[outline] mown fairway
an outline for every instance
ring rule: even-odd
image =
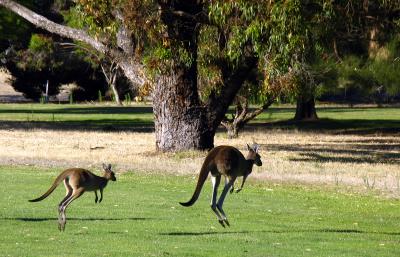
[[[84,130],[128,130],[145,131],[153,128],[153,118],[152,107],[148,105],[138,105],[134,107],[122,107],[102,105],[86,104],[0,104],[0,120],[3,121],[1,127],[16,128],[38,128],[62,130],[62,129],[75,130],[79,129]]]
[[[47,128],[54,129],[113,130],[123,130],[146,131],[152,130],[153,126],[153,115],[151,106],[142,104],[128,107],[122,107],[102,105],[86,104],[0,104],[0,119],[2,122],[1,127]],[[339,130],[348,130],[373,133],[377,130],[392,130],[400,128],[400,108],[396,108],[356,107],[357,108],[320,106],[317,110],[320,120],[315,122],[301,122],[297,123],[289,120],[293,118],[295,112],[294,108],[271,107],[255,119],[249,127],[260,126],[278,128],[291,129],[295,128],[305,130],[326,130],[330,131]],[[267,126],[263,123],[269,123]]]
[[[218,223],[208,205],[211,189],[208,182],[198,202],[191,208],[180,207],[178,202],[189,199],[196,182],[192,176],[139,175],[133,171],[117,176],[117,182],[109,184],[105,191],[103,203],[94,204],[94,193],[88,192],[70,206],[67,212],[67,224],[65,233],[57,231],[56,208],[57,204],[64,195],[64,189],[58,188],[50,197],[39,203],[29,203],[27,200],[40,195],[47,189],[59,171],[24,167],[4,167],[0,167],[0,201],[1,205],[0,218],[0,242],[1,256],[195,256],[400,256],[400,210],[398,201],[381,199],[374,196],[364,196],[339,193],[333,188],[327,190],[317,187],[304,187],[273,184],[249,184],[241,193],[229,195],[224,207],[230,219],[231,227],[223,229]]]
[[[178,201],[187,201],[193,192],[198,172],[206,153],[194,151],[178,153],[160,153],[155,151],[154,142],[152,109],[147,105],[120,107],[95,105],[23,104],[0,104],[0,248],[0,256],[26,257],[53,256],[264,256],[400,256],[400,203],[397,199],[400,194],[400,108],[359,108],[327,107],[318,109],[319,121],[302,123],[288,121],[294,114],[294,108],[271,108],[248,126],[238,139],[228,140],[222,130],[215,137],[215,145],[230,144],[244,151],[245,145],[255,139],[261,146],[262,166],[255,169],[243,192],[228,195],[224,207],[231,224],[229,228],[222,228],[209,207],[211,187],[207,182],[198,202],[191,208],[180,207]],[[117,173],[117,183],[110,182],[104,193],[102,204],[94,204],[94,194],[90,191],[71,204],[67,212],[66,232],[62,233],[57,230],[57,207],[65,192],[62,184],[48,199],[38,203],[29,203],[28,200],[39,196],[47,190],[57,175],[65,168],[78,166],[91,169],[98,174],[102,162],[112,162]]]

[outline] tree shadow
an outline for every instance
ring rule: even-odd
[[[60,106],[66,106],[65,108],[60,108],[56,105],[54,105],[54,108],[48,107],[50,108],[30,108],[32,109],[26,108],[21,109],[9,108],[1,108],[0,113],[17,113],[22,114],[20,113],[33,114],[147,114],[145,113],[152,114],[153,112],[152,106],[139,106],[129,107],[107,106],[80,107],[78,107],[62,105]]]
[[[89,221],[139,221],[150,220],[154,220],[154,218],[137,217],[119,218],[97,218],[93,217],[83,218],[70,217],[72,218],[68,218],[68,220]],[[14,218],[6,217],[2,217],[0,220],[10,220],[28,222],[41,222],[52,221],[56,221],[59,219],[57,218],[50,217],[38,218],[32,218],[18,217]]]
[[[151,106],[119,107],[103,107],[74,107],[74,106],[62,108],[56,105],[51,107],[41,108],[36,107],[31,109],[27,108],[19,109],[4,107],[0,108],[0,114],[5,114],[11,117],[17,114],[21,117],[21,115],[26,114],[26,120],[2,120],[0,123],[0,129],[15,130],[38,129],[44,129],[60,131],[80,130],[99,131],[123,131],[146,132],[150,132],[154,131],[153,112]],[[72,118],[65,115],[74,115]]]
[[[356,135],[362,135],[378,133],[387,134],[400,134],[400,120],[392,120],[374,119],[370,120],[358,119],[348,119],[344,120],[334,119],[322,118],[314,121],[301,121],[289,120],[265,122],[259,122],[249,123],[244,130],[277,130],[275,129],[284,130],[294,130],[306,132],[313,132],[317,131],[320,133],[341,134]]]
[[[354,163],[358,163],[375,164],[379,163],[392,164],[400,164],[400,154],[387,154],[377,157],[362,156],[342,157],[325,156],[315,153],[301,153],[299,158],[289,158],[290,161],[305,162],[325,162]]]
[[[295,230],[256,230],[252,231],[248,230],[240,231],[215,231],[193,232],[179,232],[159,233],[159,235],[166,236],[197,236],[212,235],[235,234],[245,234],[264,233],[279,234],[302,233],[327,233],[350,234],[372,234],[383,235],[400,236],[400,232],[373,231],[367,231],[355,229],[341,229],[323,228],[325,229]]]
[[[277,144],[267,144],[263,146],[265,149],[277,152],[289,152],[298,153],[299,157],[293,157],[288,159],[292,161],[329,162],[352,163],[366,163],[373,164],[377,163],[398,164],[400,163],[400,143],[392,139],[386,141],[382,139],[378,142],[374,142],[374,144],[368,140],[363,141],[351,140],[350,143],[342,141],[338,143],[333,142],[323,146],[320,144],[293,144],[289,145]]]
[[[58,131],[119,131],[142,132],[154,132],[154,122],[141,119],[100,119],[98,120],[78,120],[67,121],[69,120],[61,121],[0,121],[0,129],[9,130],[19,130],[38,129],[42,129]]]
[[[138,115],[153,115],[153,111],[151,106],[134,106],[130,107],[108,106],[96,106],[80,107],[64,105],[58,105],[38,107],[36,104],[34,108],[25,107],[20,109],[4,106],[0,109],[0,114],[27,114],[27,119],[23,121],[9,121],[5,120],[0,122],[0,129],[30,129],[34,128],[56,130],[86,130],[117,131],[154,132],[154,123],[152,118],[134,118]],[[389,133],[395,133],[400,134],[400,120],[393,120],[375,119],[371,120],[359,119],[351,119],[343,120],[323,118],[315,121],[297,121],[293,120],[273,121],[266,119],[257,120],[245,126],[244,131],[251,131],[258,130],[267,131],[273,129],[295,130],[302,131],[316,131],[324,133],[356,134]],[[57,120],[57,115],[65,115],[63,114],[80,115],[110,115],[110,118],[97,119],[71,120]],[[318,109],[331,112],[364,112],[366,108],[346,108],[324,107]],[[267,113],[273,113],[294,112],[294,108],[273,108],[273,110],[268,110]],[[36,114],[55,115],[55,121],[49,121],[49,117],[44,121],[39,121],[40,117],[34,117]],[[124,118],[113,118],[112,115],[124,115]],[[130,114],[133,115],[131,120],[125,117]],[[221,126],[217,131],[224,131]]]
[[[228,234],[244,234],[251,233],[253,232],[245,231],[205,231],[203,232],[175,232],[163,233],[159,233],[159,235],[168,236],[198,236],[209,235]]]

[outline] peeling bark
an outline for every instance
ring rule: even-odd
[[[192,78],[191,70],[181,69],[181,72],[160,76],[158,79],[153,92],[153,109],[155,117],[155,123],[156,145],[157,150],[166,151],[177,151],[191,149],[209,149],[213,147],[213,142],[215,131],[209,127],[205,108],[200,105],[199,99],[197,94],[197,90],[192,90],[197,86]]]

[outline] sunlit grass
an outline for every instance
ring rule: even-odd
[[[259,184],[249,183],[241,193],[228,195],[224,208],[230,220],[231,227],[223,229],[218,223],[209,206],[211,188],[208,181],[198,201],[193,207],[187,208],[181,207],[177,202],[189,199],[192,193],[196,182],[193,177],[154,174],[149,175],[133,172],[118,175],[117,182],[109,184],[105,190],[103,203],[94,204],[94,194],[89,192],[71,204],[67,212],[66,232],[62,233],[57,230],[56,207],[64,195],[64,189],[58,189],[44,201],[30,204],[27,200],[40,195],[47,189],[60,170],[54,169],[46,170],[29,167],[2,167],[0,169],[0,179],[2,183],[0,190],[0,230],[1,236],[0,245],[2,256],[206,256],[398,256],[400,252],[398,245],[400,237],[398,202],[369,196],[349,195],[337,192],[333,189],[326,190],[320,187],[303,187],[264,183]]]
[[[153,125],[153,115],[151,106],[147,105],[138,105],[122,107],[109,105],[79,104],[37,104],[30,103],[26,104],[0,104],[0,120],[5,121],[9,126],[25,128],[28,126],[35,127],[79,129],[128,129],[140,127],[146,127],[151,128]]]

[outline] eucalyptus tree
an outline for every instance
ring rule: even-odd
[[[302,27],[304,3],[299,0],[274,1],[244,0],[229,1],[173,0],[102,0],[98,1],[76,0],[70,9],[72,21],[77,22],[68,26],[55,23],[35,13],[14,1],[0,0],[1,5],[23,17],[35,25],[51,32],[80,42],[91,47],[100,54],[105,55],[122,69],[123,73],[132,83],[151,88],[155,121],[156,148],[163,151],[191,149],[207,149],[212,147],[215,133],[229,106],[253,69],[258,69],[263,77],[261,85],[267,92],[271,83],[279,76],[286,73],[290,69],[298,70],[307,52],[308,38],[304,25]]]

